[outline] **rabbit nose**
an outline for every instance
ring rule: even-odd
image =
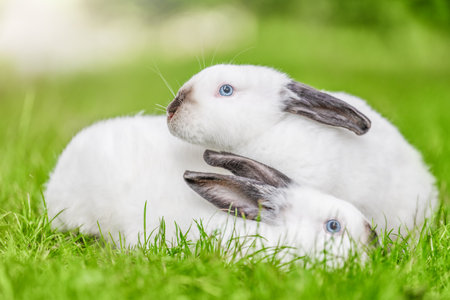
[[[178,109],[185,100],[187,95],[188,92],[189,94],[189,91],[184,90],[180,90],[179,92],[172,102],[168,105],[167,110],[166,108],[168,120],[171,120]]]
[[[183,97],[177,96],[169,105],[167,108],[167,114],[168,120],[172,119],[172,118],[179,107],[182,103],[183,103],[184,99]]]

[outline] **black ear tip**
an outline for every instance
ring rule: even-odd
[[[192,171],[186,170],[183,175],[184,180],[188,183],[191,184],[199,184],[207,182],[209,182],[221,179],[222,177],[226,177],[225,175],[221,175],[213,173],[199,172]]]
[[[186,170],[183,175],[184,180],[189,183],[193,183],[198,176],[197,177],[198,173],[197,172],[193,172],[193,171]]]
[[[211,155],[218,154],[218,152],[211,150],[207,149],[206,151],[205,149],[203,156],[205,159],[211,156]]]
[[[203,158],[206,163],[210,165],[215,166],[214,161],[215,163],[214,157],[221,154],[222,153],[211,150],[208,149],[204,151]]]
[[[359,130],[355,133],[358,135],[363,135],[367,133],[371,127],[371,123],[369,119],[365,119],[367,120],[363,120],[359,125]]]
[[[212,155],[218,153],[212,150],[207,149],[206,151],[205,149],[203,156],[204,160],[206,160]]]

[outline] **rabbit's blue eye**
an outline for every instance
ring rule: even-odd
[[[232,86],[228,84],[225,84],[220,87],[219,92],[221,96],[231,96],[233,93],[233,88]]]
[[[337,233],[341,231],[341,226],[340,222],[334,219],[330,219],[332,220],[328,220],[325,225],[326,226],[326,230],[331,233]]]

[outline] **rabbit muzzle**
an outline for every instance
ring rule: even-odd
[[[166,110],[167,112],[167,121],[170,121],[174,116],[177,111],[182,104],[184,103],[188,96],[191,91],[190,89],[183,89],[181,90],[180,90],[174,99],[168,106]]]

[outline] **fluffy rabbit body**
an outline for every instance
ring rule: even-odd
[[[233,229],[238,236],[260,233],[266,240],[265,246],[289,245],[298,248],[298,254],[314,254],[327,247],[336,255],[345,256],[352,246],[351,239],[367,246],[373,240],[374,236],[367,219],[351,204],[313,189],[298,185],[276,170],[249,159],[231,154],[205,151],[205,159],[209,166],[202,160],[203,149],[175,138],[168,132],[164,117],[136,116],[102,121],[85,129],[75,136],[61,155],[48,183],[45,195],[49,217],[54,218],[53,225],[62,230],[80,228],[80,232],[96,235],[102,234],[116,241],[123,237],[127,246],[135,245],[143,240],[144,224],[144,207],[146,203],[146,232],[151,232],[160,225],[160,220],[164,218],[166,226],[166,240],[175,241],[175,221],[183,233],[190,229],[190,238],[197,239],[199,233],[193,220],[201,220],[208,234],[221,229],[225,238],[233,236]],[[326,224],[331,220],[339,221],[340,230],[331,234]],[[216,174],[222,170],[215,167],[227,168],[233,175]],[[183,173],[190,168],[204,173],[186,172],[183,179]],[[255,221],[259,216],[262,221]]]
[[[423,223],[424,218],[429,216],[437,201],[437,192],[434,185],[435,180],[424,163],[419,152],[412,147],[392,124],[371,108],[362,99],[343,93],[324,93],[294,81],[286,75],[271,68],[246,65],[217,65],[205,69],[194,76],[181,87],[176,97],[168,107],[168,125],[171,132],[182,139],[205,147],[224,150],[249,157],[278,169],[301,184],[313,187],[352,203],[381,229],[405,232]]]

